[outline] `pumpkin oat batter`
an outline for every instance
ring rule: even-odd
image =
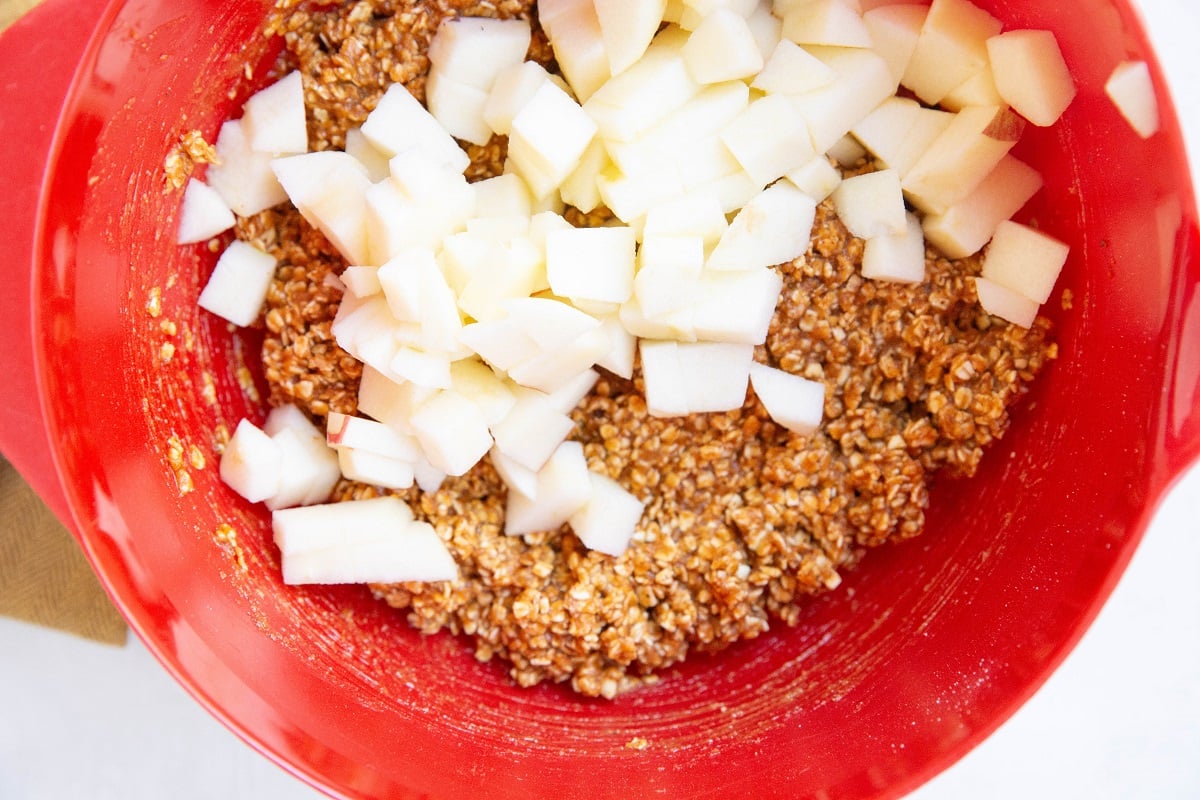
[[[712,651],[765,632],[771,622],[794,623],[806,596],[834,587],[868,547],[920,533],[933,472],[971,475],[987,445],[1006,431],[1007,409],[1055,352],[1044,318],[1027,331],[982,313],[969,277],[980,272],[978,258],[952,262],[928,252],[927,282],[914,286],[864,280],[859,274],[863,243],[850,236],[827,203],[820,206],[807,256],[780,267],[785,287],[759,361],[826,383],[825,422],[816,434],[801,437],[774,424],[751,392],[742,410],[669,419],[648,416],[637,376],[630,382],[606,374],[573,414],[590,469],[606,473],[648,505],[631,547],[619,559],[586,550],[568,529],[514,538],[503,534],[505,488],[487,459],[462,478],[449,478],[437,493],[400,492],[420,517],[433,523],[459,564],[461,579],[452,583],[380,585],[374,591],[426,633],[444,629],[473,636],[479,659],[504,658],[516,682],[565,681],[582,694],[609,697],[644,682],[693,651]],[[528,16],[531,2],[415,2],[368,0],[331,7],[284,1],[268,27],[286,41],[280,70],[299,68],[304,73],[311,149],[341,148],[347,128],[360,125],[390,82],[401,81],[422,99],[427,45],[444,14]],[[360,365],[335,345],[329,329],[341,294],[324,279],[346,266],[335,250],[288,205],[239,221],[239,235],[273,254],[281,263],[265,311],[264,365],[273,404],[295,402],[319,419],[331,411],[354,413]],[[473,179],[498,173],[505,143],[497,138],[486,147],[471,147]],[[536,24],[530,55],[552,67],[552,54]],[[376,495],[375,488],[343,481],[338,500]]]

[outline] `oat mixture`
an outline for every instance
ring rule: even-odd
[[[586,550],[568,529],[516,538],[503,534],[504,486],[487,459],[462,478],[449,478],[438,493],[399,492],[444,538],[461,571],[456,583],[376,585],[374,591],[424,632],[448,630],[473,636],[478,659],[504,658],[520,685],[566,680],[579,693],[609,697],[654,678],[654,672],[696,651],[713,651],[795,620],[806,596],[834,587],[868,547],[920,533],[932,474],[972,475],[987,444],[1005,433],[1008,407],[1055,352],[1044,318],[1025,331],[981,312],[969,276],[979,274],[979,258],[951,262],[929,251],[927,283],[911,286],[864,280],[859,274],[863,243],[851,237],[827,203],[820,207],[807,256],[782,266],[784,292],[758,360],[827,384],[824,424],[816,434],[801,437],[775,425],[751,392],[745,407],[734,412],[665,419],[648,416],[638,376],[630,382],[606,374],[573,414],[590,469],[607,474],[647,504],[637,536],[619,559]],[[400,80],[422,99],[427,45],[444,14],[528,16],[532,2],[363,0],[331,8],[284,0],[269,27],[287,42],[279,70],[300,68],[305,77],[311,149],[340,148],[347,128],[361,124],[389,83]],[[295,402],[319,419],[331,411],[354,413],[360,364],[336,346],[329,329],[341,295],[324,280],[346,266],[336,250],[288,205],[239,221],[239,234],[274,255],[281,264],[268,298],[263,359],[273,404]],[[474,178],[499,173],[505,142],[497,138],[486,148],[471,148]],[[344,481],[336,491],[338,499],[370,497],[380,490]],[[531,55],[552,67],[552,54],[535,23]]]

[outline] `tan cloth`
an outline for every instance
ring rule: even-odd
[[[0,457],[0,614],[55,628],[106,643],[123,644],[126,638],[126,625],[108,598],[73,537],[53,515],[6,460]],[[0,0],[0,32],[37,4],[38,0]]]

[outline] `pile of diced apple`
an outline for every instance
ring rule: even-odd
[[[923,282],[927,242],[954,259],[988,249],[977,289],[984,310],[1027,327],[1049,295],[1067,254],[1064,244],[1010,219],[1042,185],[1040,175],[1009,153],[1026,124],[1052,125],[1076,94],[1054,36],[1044,31],[1011,30],[967,0],[935,0],[929,5],[854,0],[542,0],[537,10],[563,76],[525,59],[532,33],[528,21],[460,17],[443,21],[431,43],[426,107],[400,85],[390,87],[360,129],[347,133],[345,151],[307,152],[302,78],[294,73],[251,98],[241,119],[224,124],[216,145],[221,162],[187,188],[180,226],[180,241],[203,241],[248,215],[287,199],[336,246],[350,265],[339,278],[344,294],[332,329],[339,346],[365,364],[357,417],[330,414],[325,440],[342,476],[387,488],[435,490],[447,475],[462,475],[488,454],[509,489],[506,530],[514,535],[571,525],[587,546],[618,555],[633,537],[643,504],[604,476],[588,472],[569,412],[592,388],[600,368],[629,379],[639,360],[649,413],[666,416],[740,409],[750,386],[777,424],[804,436],[820,426],[825,386],[753,361],[755,347],[764,343],[783,283],[775,267],[807,252],[817,203],[829,197],[846,228],[865,242],[862,272],[868,279]],[[237,242],[222,257],[201,299],[204,307],[241,326],[256,318],[273,265],[270,257]],[[229,483],[251,500],[321,502],[316,490],[300,498],[272,482],[279,450],[273,436],[243,423],[227,451]],[[483,144],[507,136],[508,156],[503,175],[468,184],[463,141]],[[605,206],[616,219],[600,227],[574,228],[562,215],[568,204],[586,213]],[[844,180],[837,164],[865,154],[876,169]]]

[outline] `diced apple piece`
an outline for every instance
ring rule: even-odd
[[[546,396],[554,409],[564,414],[568,414],[575,409],[578,405],[592,390],[600,376],[595,370],[589,369],[579,373],[555,392]]]
[[[247,419],[243,419],[239,423],[226,445],[220,459],[219,472],[222,481],[249,502],[261,502],[276,494],[279,490],[282,465],[282,454],[278,445],[270,436]]]
[[[610,67],[611,74],[616,75],[633,65],[642,56],[657,32],[666,9],[666,0],[594,0],[595,9]]]
[[[245,327],[254,322],[260,313],[276,269],[276,259],[241,240],[233,240],[223,252],[198,299],[199,306],[238,326]]]
[[[866,278],[904,283],[919,283],[924,281],[926,272],[925,243],[920,220],[913,214],[907,213],[904,233],[881,233],[867,239],[864,246],[862,265],[862,275]]]
[[[430,158],[447,165],[459,172],[466,171],[470,158],[422,104],[413,97],[403,84],[397,83],[388,88],[375,109],[368,116],[361,128],[363,135],[378,150],[389,158],[412,148],[419,148],[428,153]]]
[[[488,92],[478,87],[457,81],[440,71],[431,69],[426,82],[426,100],[429,111],[448,133],[457,138],[478,145],[486,145],[491,139],[492,131],[484,119],[484,112],[488,99]]]
[[[764,189],[764,185],[754,179],[743,170],[739,170],[685,187],[688,192],[701,192],[710,193],[717,198],[723,211],[727,214],[735,213],[747,204]]]
[[[806,120],[813,145],[817,153],[824,153],[829,149],[882,102],[895,94],[896,85],[883,58],[868,49],[835,47],[809,47],[809,51],[834,70],[838,77],[833,83],[791,98]]]
[[[400,378],[418,385],[438,389],[447,389],[451,387],[450,358],[444,353],[426,351],[407,346],[398,347],[389,363],[390,372]]]
[[[610,164],[607,152],[602,141],[598,138],[594,138],[581,155],[575,168],[559,186],[559,192],[563,202],[585,213],[589,213],[598,207],[602,201],[597,184],[597,178]]]
[[[510,493],[516,492],[531,500],[536,500],[537,488],[537,472],[529,469],[521,465],[495,448],[490,451],[491,461],[497,473],[508,489]]]
[[[497,134],[508,135],[514,118],[544,82],[550,79],[549,73],[541,65],[534,61],[524,61],[507,68],[498,73],[490,91],[483,113],[484,121]]]
[[[410,417],[416,408],[439,391],[405,382],[397,382],[381,371],[368,365],[364,367],[360,381],[358,399],[358,412],[381,422],[406,434],[411,435]]]
[[[177,238],[179,244],[190,244],[208,240],[234,226],[236,220],[232,211],[218,192],[199,180],[193,178],[188,181],[181,204]]]
[[[420,148],[413,148],[399,153],[388,161],[388,173],[391,180],[409,200],[429,207],[431,224],[435,224],[440,231],[458,231],[463,229],[466,220],[477,213],[477,192],[461,172],[444,163],[433,160]]]
[[[468,398],[452,390],[443,390],[436,393],[415,409],[410,418],[411,427],[425,455],[433,466],[451,476],[462,476],[485,455],[494,443],[481,409]]]
[[[418,456],[417,443],[410,437],[389,426],[375,420],[347,415],[331,411],[326,420],[326,441],[329,446],[338,449],[353,449],[376,454],[398,460],[415,461]]]
[[[642,310],[636,296],[620,307],[618,315],[621,324],[632,336],[642,339],[696,341],[689,312],[686,317],[676,314],[672,314],[665,317],[650,317]]]
[[[987,50],[996,87],[1000,95],[1013,109],[1035,125],[1046,127],[1055,123],[1077,95],[1075,85],[1053,33],[1043,30],[1013,30],[987,39]]]
[[[845,179],[831,195],[838,217],[854,236],[864,239],[885,235],[900,235],[906,230],[906,213],[899,175],[895,170],[884,169]]]
[[[296,405],[289,403],[272,408],[268,414],[263,427],[265,432],[270,436],[274,436],[283,430],[290,429],[307,438],[324,441],[324,436],[307,415]]]
[[[509,144],[509,155],[517,169],[533,190],[534,199],[540,200],[557,188],[576,169],[581,158],[597,131],[596,125],[576,102],[553,82],[546,80],[534,93],[512,121]],[[535,181],[530,178],[539,174],[546,175],[546,181]]]
[[[786,180],[819,203],[832,194],[842,180],[842,176],[839,170],[824,156],[814,156],[809,162],[788,172],[785,176]]]
[[[1160,130],[1160,117],[1155,86],[1147,64],[1143,61],[1125,61],[1117,66],[1105,84],[1105,92],[1119,112],[1141,138],[1146,139]]]
[[[530,217],[532,209],[531,199],[527,189],[517,175],[503,174],[470,184],[475,194],[475,218],[510,216]]]
[[[469,358],[456,361],[451,364],[451,374],[452,388],[475,403],[480,409],[487,424],[491,427],[504,419],[517,401],[511,384],[478,359]]]
[[[758,4],[757,0],[683,0],[678,25],[686,31],[694,31],[702,24],[705,19],[719,10],[726,10],[734,12],[743,17],[749,16]]]
[[[546,242],[546,269],[551,288],[557,295],[573,299],[595,300],[620,304],[631,296],[635,262],[635,242],[633,229],[622,227],[574,228],[555,231],[548,234]]]
[[[363,193],[364,215],[368,253],[367,262],[376,266],[381,265],[405,250],[420,246],[433,248],[450,232],[433,223],[430,206],[412,201],[391,181],[385,180],[367,187]]]
[[[927,5],[898,3],[884,5],[864,11],[863,21],[871,37],[873,50],[885,60],[894,79],[898,84],[902,80],[916,46],[920,32],[929,9]]]
[[[650,237],[698,237],[706,249],[713,247],[727,231],[728,224],[721,206],[715,195],[698,192],[690,192],[686,196],[655,206],[647,212],[643,234],[643,246]]]
[[[954,119],[954,114],[936,109],[923,108],[916,100],[899,97],[890,97],[851,129],[851,133],[886,167],[894,170],[903,178],[922,155]]]
[[[257,92],[247,100],[243,108],[242,126],[251,149],[258,152],[276,155],[305,153],[308,149],[307,130],[304,93],[301,72],[293,71],[273,84]]]
[[[764,190],[742,208],[735,217],[707,260],[706,268],[712,270],[752,270],[788,262],[804,254],[807,249],[815,216],[816,203],[811,197],[788,183],[781,182]]]
[[[753,345],[702,342],[685,344],[672,341],[642,340],[639,344],[648,411],[654,416],[679,416],[691,413],[712,413],[740,408],[744,402],[753,355]]]
[[[829,85],[836,79],[836,75],[832,69],[798,45],[787,39],[783,39],[779,43],[763,67],[753,79],[751,87],[768,94],[779,94],[790,95],[803,93]]]
[[[1041,304],[1048,300],[1069,253],[1069,247],[1061,241],[1026,225],[1005,220],[999,224],[984,257],[982,275],[988,280],[1019,293]]]
[[[1000,33],[1002,25],[997,19],[967,0],[933,0],[922,27],[901,83],[927,104],[934,105],[941,101],[945,95],[969,78],[988,63],[987,40]]]
[[[577,98],[584,103],[612,76],[609,59],[593,0],[564,0],[553,4],[541,3],[538,8],[540,22],[547,35],[562,73],[571,86]]]
[[[718,8],[701,20],[682,49],[684,59],[693,79],[702,84],[711,84],[754,77],[763,67],[763,57],[745,18],[741,15],[726,8]]]
[[[687,39],[686,32],[668,29],[657,36],[642,58],[628,69],[607,81],[588,98],[583,107],[598,125],[600,134],[606,139],[624,142],[631,141],[695,97],[703,87],[691,77],[682,54],[682,48]]]
[[[209,166],[206,177],[208,183],[221,197],[233,212],[241,216],[250,216],[287,200],[287,196],[271,168],[272,154],[252,151],[240,120],[229,120],[222,125],[215,146],[218,162]]]
[[[853,136],[847,133],[825,151],[825,155],[838,164],[848,167],[856,166],[868,156],[867,151]]]
[[[626,173],[611,165],[601,172],[597,179],[597,185],[601,199],[617,218],[628,225],[641,218],[654,206],[679,198],[685,193],[683,181],[678,168],[672,163],[665,163],[654,169]]]
[[[611,349],[611,339],[598,323],[596,328],[554,349],[545,350],[535,357],[521,363],[509,370],[509,377],[518,384],[552,394],[571,382],[579,373],[594,366]]]
[[[560,300],[544,297],[524,297],[505,300],[504,305],[507,319],[512,322],[541,349],[552,349],[592,331],[600,326],[596,318]]]
[[[634,282],[634,295],[642,313],[654,320],[684,310],[689,310],[699,300],[701,290],[700,283],[703,264],[703,250],[701,246],[696,256],[699,260],[698,266],[683,260],[663,261],[649,260],[639,269]],[[696,245],[700,244],[699,240],[691,239]],[[655,242],[654,237],[647,242]]]
[[[1000,94],[996,86],[994,74],[990,65],[986,65],[946,95],[939,104],[941,108],[950,111],[959,111],[968,106],[992,106],[1007,105],[1006,101]]]
[[[516,321],[508,318],[491,320],[472,323],[464,326],[460,336],[461,341],[495,369],[505,372],[537,356],[542,348],[527,334],[521,328]]]
[[[768,59],[775,50],[782,39],[782,21],[773,14],[769,3],[759,1],[747,17],[747,22],[755,39],[764,60]]]
[[[1006,156],[970,195],[949,208],[942,214],[925,216],[923,223],[925,238],[949,258],[965,258],[978,252],[992,237],[1000,223],[1013,217],[1042,186],[1043,181],[1039,173],[1010,154]]]
[[[782,287],[782,277],[774,270],[767,267],[750,270],[707,273],[700,283],[696,302],[689,310],[695,337],[703,341],[758,345],[764,343]]]
[[[281,532],[300,525],[320,528],[327,536],[328,546],[297,551],[282,550],[283,581],[288,585],[311,584],[426,582],[453,580],[459,576],[453,558],[432,526],[425,522],[403,521],[404,515],[382,501],[402,502],[392,496],[277,512],[272,521],[277,539]],[[349,530],[371,532],[373,539],[360,542],[348,535]]]
[[[410,488],[414,482],[414,470],[412,462],[404,461],[364,450],[345,448],[337,451],[340,472],[346,479],[385,488],[400,490]]]
[[[644,504],[617,483],[605,475],[588,472],[591,488],[590,497],[583,507],[570,516],[568,521],[573,531],[588,549],[616,557],[624,553],[633,537],[644,510]]]
[[[871,36],[858,11],[841,0],[811,0],[788,10],[782,17],[782,34],[784,38],[801,45],[817,45],[868,48],[872,46]]]
[[[272,516],[273,540],[283,554],[294,554],[324,550],[338,545],[359,545],[391,540],[400,535],[414,519],[411,508],[402,500],[394,496],[385,496],[363,500],[324,504],[276,511]],[[361,523],[353,525],[343,524],[351,520]],[[388,524],[371,524],[385,520]]]
[[[637,338],[628,331],[621,321],[618,314],[615,313],[601,318],[601,330],[607,337],[610,344],[603,354],[596,358],[595,365],[605,369],[621,378],[632,379],[637,349]]]
[[[907,199],[920,209],[938,215],[971,194],[1012,148],[1022,133],[1024,121],[1009,109],[993,107],[969,107],[960,111],[901,180]]]
[[[974,278],[978,298],[984,311],[1023,328],[1029,328],[1036,318],[1040,305],[1035,301],[1016,291],[1007,288],[982,277]]]
[[[823,418],[825,385],[760,363],[753,363],[750,368],[750,381],[756,395],[774,421],[790,431],[802,435],[809,435],[818,428]]]
[[[345,152],[356,159],[366,168],[368,176],[372,183],[376,183],[388,177],[390,173],[389,160],[388,156],[376,148],[366,137],[358,127],[347,129],[345,137]]]
[[[498,74],[506,68],[524,61],[531,41],[531,26],[527,20],[461,16],[451,16],[441,22],[428,48],[431,70],[455,81],[485,91],[490,90]]]
[[[548,396],[540,392],[529,390],[517,392],[515,404],[506,417],[491,428],[496,449],[522,466],[535,472],[539,471],[558,447],[568,436],[574,428],[574,422],[566,413],[556,410]]]
[[[751,102],[744,112],[722,130],[721,139],[751,179],[762,185],[768,184],[795,168],[805,163],[815,155],[808,133],[808,127],[805,119],[788,99],[779,95],[768,95]]]
[[[520,492],[510,492],[506,504],[505,534],[520,535],[543,531],[553,531],[561,526],[576,512],[586,504],[591,495],[591,483],[582,445],[574,440],[561,443],[538,474],[534,501]]]
[[[271,438],[278,446],[281,456],[281,467],[279,487],[275,494],[265,500],[266,506],[272,510],[300,505],[309,505],[326,501],[341,475],[336,452],[325,445],[324,438],[318,434],[315,438],[290,426],[273,434]]]
[[[322,232],[351,264],[367,264],[369,260],[365,196],[370,184],[365,168],[350,156],[338,151],[323,151],[274,159],[272,168],[288,196],[305,218]]]

